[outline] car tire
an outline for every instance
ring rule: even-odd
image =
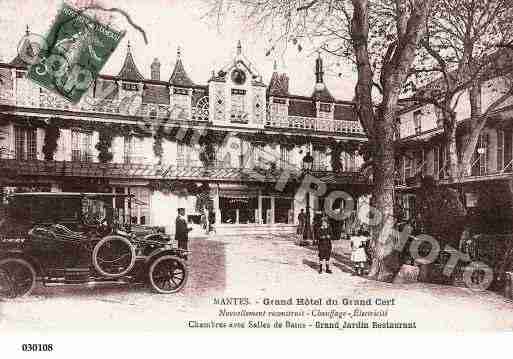
[[[185,261],[178,257],[173,255],[163,255],[154,260],[150,265],[148,273],[150,285],[155,292],[162,294],[170,294],[178,292],[186,285],[188,278],[188,269],[185,263]],[[171,269],[172,273],[168,273]],[[182,275],[178,275],[181,271]],[[174,279],[178,280],[176,283]]]
[[[135,246],[127,239],[121,236],[111,235],[103,238],[96,244],[93,250],[92,257],[93,266],[98,273],[107,278],[116,278],[124,276],[132,270],[136,260]],[[104,268],[102,268],[101,264],[102,260],[98,258],[103,246],[108,245],[109,243],[115,241],[119,241],[127,248],[127,253],[121,256],[120,258],[130,254],[130,260],[123,269],[119,272],[113,273],[108,271]],[[102,262],[108,261],[107,259]]]
[[[7,274],[10,286],[15,288],[9,288],[9,293],[8,297],[12,298],[19,297],[28,296],[33,290],[36,284],[36,272],[33,265],[24,259],[20,258],[6,258],[1,260],[0,261],[0,268],[2,272]],[[12,273],[14,268],[17,268],[18,274],[17,272],[18,278],[12,278]],[[27,281],[24,285],[18,287],[19,283],[16,283],[16,279],[17,280]]]

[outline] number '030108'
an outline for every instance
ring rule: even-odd
[[[22,344],[22,351],[33,352],[49,352],[53,351],[54,347],[53,344]]]

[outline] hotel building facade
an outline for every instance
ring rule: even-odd
[[[149,70],[149,79],[141,72],[134,59],[137,50],[128,46],[124,60],[117,75],[99,75],[79,103],[73,104],[26,79],[27,66],[19,56],[8,63],[0,63],[0,185],[5,192],[20,191],[107,192],[132,194],[140,201],[130,210],[132,223],[166,227],[172,234],[177,208],[184,207],[188,216],[195,217],[202,206],[210,210],[220,232],[252,230],[293,230],[300,209],[307,206],[299,188],[304,176],[301,165],[308,152],[313,158],[313,168],[308,172],[327,185],[325,195],[334,190],[342,190],[357,198],[369,191],[368,180],[357,172],[363,161],[358,151],[366,142],[366,137],[351,102],[335,100],[325,85],[322,58],[317,58],[312,69],[317,76],[311,96],[300,96],[289,93],[289,75],[275,71],[266,83],[254,65],[246,58],[239,42],[229,63],[213,72],[211,78],[201,84],[194,82],[187,74],[180,49],[172,73],[168,75],[161,74],[159,60],[155,58]],[[117,216],[128,216],[126,204],[116,202]],[[323,206],[322,196],[311,197],[312,210]]]

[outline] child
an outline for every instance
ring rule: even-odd
[[[359,230],[358,235],[351,238],[351,248],[352,250],[351,257],[356,275],[363,275],[364,266],[367,261],[367,256],[365,250],[365,245],[367,241],[367,237],[365,237],[363,230]]]
[[[323,273],[322,272],[322,264],[325,263],[326,273],[330,274],[333,272],[329,268],[329,260],[331,255],[332,247],[332,242],[331,244],[332,236],[331,229],[330,229],[327,217],[323,217],[320,224],[318,240],[319,262],[319,274]]]

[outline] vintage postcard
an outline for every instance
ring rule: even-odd
[[[172,0],[126,1],[92,0],[7,0],[0,3],[0,332],[8,334],[36,333],[199,333],[220,332],[325,333],[366,335],[430,332],[511,332],[513,322],[513,4],[502,0],[344,1],[324,0],[264,1]],[[23,343],[19,352],[54,352],[57,343],[49,341]]]

